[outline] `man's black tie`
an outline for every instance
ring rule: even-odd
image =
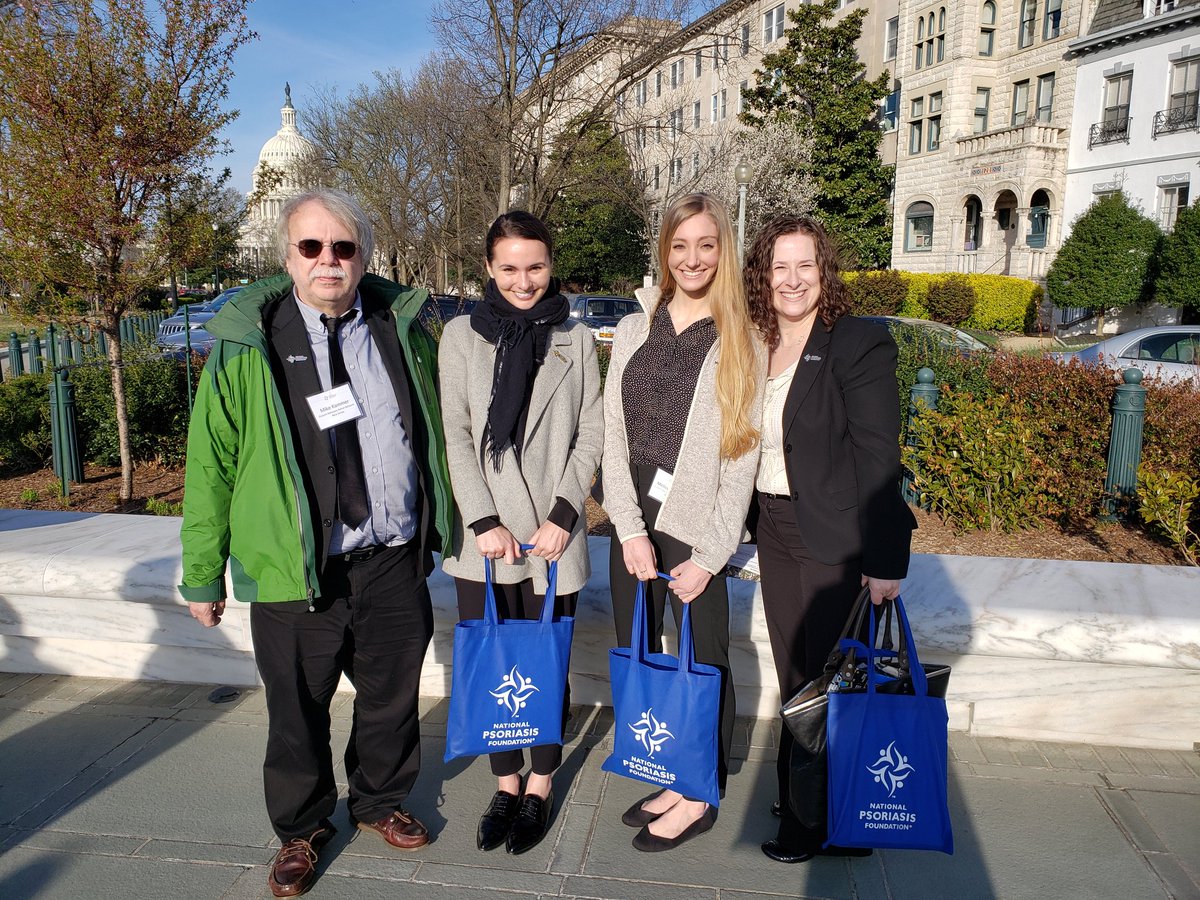
[[[368,497],[356,420],[350,420],[334,427],[335,443],[335,460],[337,471],[337,518],[349,527],[356,529],[369,515]],[[332,387],[349,384],[350,380],[339,340],[339,333],[342,326],[352,320],[358,309],[351,309],[340,317],[332,318],[321,314],[321,321],[327,331]]]

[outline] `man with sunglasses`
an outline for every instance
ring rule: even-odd
[[[225,608],[225,570],[228,562],[235,599],[250,601],[251,636],[269,710],[264,782],[268,813],[281,844],[267,878],[275,897],[302,895],[315,880],[317,854],[334,832],[330,821],[338,798],[330,745],[329,706],[342,674],[357,690],[345,759],[350,819],[400,850],[417,849],[429,841],[425,827],[402,807],[420,768],[417,700],[421,668],[432,633],[432,607],[425,579],[433,567],[432,553],[449,547],[452,508],[436,390],[436,346],[416,318],[428,294],[364,272],[373,252],[372,226],[358,203],[341,192],[322,189],[288,201],[277,223],[277,247],[288,275],[265,279],[240,292],[206,326],[218,339],[207,360],[190,426],[184,508],[182,593],[194,617],[207,627],[218,625]]]

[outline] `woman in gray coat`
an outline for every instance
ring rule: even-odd
[[[552,274],[552,237],[544,224],[530,213],[514,211],[498,217],[485,238],[488,280],[484,300],[469,315],[451,320],[445,327],[439,350],[440,385],[448,461],[457,510],[452,554],[445,558],[442,568],[455,578],[461,620],[478,619],[484,614],[484,558],[495,561],[495,594],[501,617],[537,619],[547,590],[547,563],[558,561],[556,615],[573,615],[578,593],[590,575],[584,506],[601,456],[604,424],[595,343],[589,328],[568,317],[568,304]],[[531,747],[531,769],[522,788],[523,752],[519,748],[489,755],[499,787],[478,825],[477,846],[487,851],[506,843],[508,853],[523,853],[545,836],[553,803],[552,776],[563,758],[561,744]],[[521,544],[534,545],[526,556]]]

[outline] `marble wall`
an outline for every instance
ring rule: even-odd
[[[903,590],[923,658],[953,664],[948,702],[952,728],[986,735],[1188,749],[1200,738],[1200,569],[1102,563],[917,555]],[[220,627],[206,630],[193,621],[174,587],[180,578],[178,519],[0,509],[0,671],[55,672],[102,677],[255,685],[247,606],[232,602]],[[732,664],[740,713],[771,717],[779,709],[776,682],[756,583],[731,579]],[[578,703],[608,703],[607,650],[614,643],[606,578],[608,540],[591,538],[594,578],[580,596],[572,663],[572,693]],[[422,673],[422,693],[441,697],[449,692],[453,624],[457,617],[453,584],[439,572],[431,580],[437,631]]]

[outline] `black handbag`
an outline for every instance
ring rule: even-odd
[[[821,674],[806,684],[780,708],[783,721],[795,740],[789,762],[789,805],[802,824],[809,828],[824,829],[827,816],[827,765],[826,726],[828,714],[828,695],[835,691],[866,691],[867,662],[853,646],[843,649],[843,639],[865,644],[869,642],[868,613],[870,606],[870,590],[865,586],[854,602],[840,637],[831,650]],[[877,630],[874,663],[877,672],[887,680],[875,689],[881,693],[914,694],[907,643],[888,600],[881,607],[882,626]],[[945,698],[951,666],[936,663],[922,663],[928,682],[928,696]],[[893,640],[893,628],[898,636]]]

